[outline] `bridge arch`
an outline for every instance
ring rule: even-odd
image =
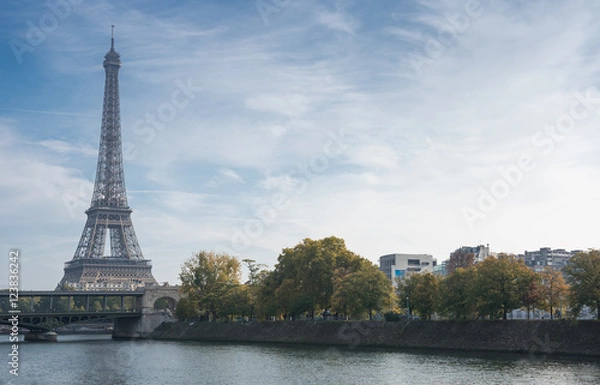
[[[154,309],[155,311],[168,310],[172,312],[174,312],[178,301],[171,297],[162,297],[157,299],[154,303]]]
[[[176,306],[181,298],[181,294],[179,292],[179,287],[167,286],[146,286],[144,292],[142,299],[142,312],[148,313],[149,312],[153,312],[161,309],[155,309],[156,304],[160,300],[166,301],[170,310],[174,312]]]

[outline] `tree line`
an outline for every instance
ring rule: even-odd
[[[244,259],[250,272],[248,281],[241,284],[241,264],[239,260],[224,253],[201,251],[195,254],[183,264],[180,276],[182,291],[186,298],[180,301],[176,311],[179,317],[199,316],[209,320],[243,317],[254,319],[287,319],[312,318],[325,315],[340,319],[359,318],[369,318],[386,307],[395,306],[395,295],[390,281],[372,262],[348,250],[343,239],[334,236],[318,240],[305,239],[295,247],[283,249],[273,270],[262,269],[253,261]]]
[[[426,319],[436,316],[451,319],[505,319],[513,309],[545,309],[552,315],[559,313],[563,316],[577,316],[586,305],[600,314],[600,251],[593,250],[575,255],[562,272],[548,269],[536,274],[514,255],[500,254],[470,266],[456,268],[446,277],[425,273],[414,274],[397,281],[397,287],[370,261],[348,250],[343,239],[331,236],[320,240],[305,239],[294,247],[283,249],[274,268],[270,270],[252,260],[240,260],[225,253],[200,251],[184,262],[180,275],[184,297],[175,309],[179,318],[199,317],[208,320],[232,320],[236,318],[270,320],[313,318],[317,316],[336,319],[371,319],[375,313],[386,313],[387,320],[408,313]],[[241,271],[244,262],[249,272],[247,282],[241,282]],[[562,309],[569,309],[568,314],[562,314]]]
[[[574,255],[562,271],[555,270],[550,266],[546,266],[540,273],[536,273],[524,264],[523,260],[513,255],[504,253],[490,257],[476,264],[472,263],[466,267],[457,267],[446,277],[437,276],[430,273],[415,274],[398,282],[398,295],[407,301],[407,309],[422,318],[429,319],[435,314],[441,317],[452,319],[506,319],[509,313],[517,309],[525,309],[529,318],[531,311],[535,309],[546,310],[552,319],[557,315],[564,317],[577,317],[581,312],[582,308],[586,306],[595,311],[600,319],[600,250],[591,250]]]

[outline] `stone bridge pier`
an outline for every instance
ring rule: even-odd
[[[117,339],[147,338],[158,326],[164,322],[175,322],[174,313],[175,306],[181,297],[178,287],[154,286],[145,287],[144,294],[139,300],[142,303],[137,305],[141,306],[142,314],[140,318],[118,318],[114,319],[114,328],[112,338]],[[155,309],[155,303],[162,298],[169,303],[169,310],[159,310]]]

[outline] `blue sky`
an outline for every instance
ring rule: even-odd
[[[582,249],[599,247],[596,220],[600,215],[599,192],[600,5],[582,1],[376,1],[304,1],[286,0],[181,2],[52,0],[48,1],[7,1],[0,3],[0,84],[0,244],[5,251],[14,246],[22,250],[22,288],[52,289],[63,276],[63,263],[71,259],[84,226],[95,174],[104,82],[103,57],[110,47],[110,25],[115,24],[115,48],[121,55],[121,114],[126,182],[134,225],[145,256],[153,261],[156,280],[176,283],[181,264],[197,250],[217,250],[273,266],[282,248],[293,246],[306,237],[316,239],[332,235],[344,238],[350,249],[376,262],[381,254],[397,252],[432,253],[440,262],[459,246],[489,243],[493,251],[518,253],[543,247]],[[6,277],[0,275],[0,286],[6,286]]]

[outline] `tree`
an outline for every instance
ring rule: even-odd
[[[266,267],[266,265],[262,264],[257,264],[255,260],[249,259],[243,259],[242,262],[246,263],[249,273],[248,281],[245,283],[248,285],[254,284],[256,280],[259,272],[262,267]]]
[[[457,268],[454,272],[443,279],[440,283],[440,311],[441,313],[454,319],[460,319],[465,320],[476,315],[479,302],[479,298],[474,289],[476,274],[476,268]]]
[[[276,272],[263,270],[257,274],[255,279],[256,289],[256,299],[255,308],[258,317],[268,320],[277,316],[277,308],[275,292],[278,286],[279,282]]]
[[[569,288],[565,281],[561,272],[551,268],[553,267],[546,266],[540,275],[541,281],[541,301],[545,309],[549,310],[552,320],[554,317],[554,309],[561,304],[567,293]]]
[[[353,279],[360,295],[358,299],[367,311],[370,320],[374,314],[381,311],[386,308],[390,308],[391,304],[394,300],[394,289],[392,283],[378,268],[367,260],[361,269],[353,273]]]
[[[597,317],[600,321],[600,250],[593,249],[586,252],[581,252],[570,258],[569,263],[564,269],[567,281],[570,285],[570,294],[571,302],[574,314],[579,314],[583,306],[587,306],[596,311]]]
[[[474,265],[475,259],[475,254],[471,252],[466,252],[461,249],[458,249],[452,253],[447,263],[447,269],[449,274],[454,273],[457,269],[461,268],[466,269]]]
[[[351,315],[357,317],[366,312],[370,320],[374,312],[380,311],[385,307],[389,307],[391,297],[393,300],[393,288],[391,283],[383,273],[374,265],[370,261],[364,260],[359,269],[350,273],[344,274],[344,269],[338,269],[334,285],[335,290],[332,296],[332,311],[339,312],[347,316]]]
[[[344,268],[347,272],[356,271],[360,266],[362,258],[356,254],[348,250],[343,239],[332,236],[321,240],[312,240],[307,238],[292,248],[285,248],[279,256],[274,275],[277,279],[277,285],[276,294],[279,313],[284,313],[292,315],[308,312],[311,319],[316,312],[330,309],[332,296],[334,291],[334,275],[337,269]]]
[[[55,297],[53,301],[53,311],[58,312],[66,312],[73,309],[75,307],[75,303],[72,297],[71,296],[70,300],[68,296],[58,296],[60,297]],[[20,297],[19,302],[21,302],[21,298]],[[29,301],[28,304],[29,306]]]
[[[513,255],[504,254],[500,254],[496,257],[490,257],[475,266],[477,274],[475,290],[481,297],[479,308],[480,315],[486,315],[492,318],[501,318],[506,319],[508,312],[521,307],[523,304],[522,300],[535,278],[535,273],[526,266],[522,260],[518,259]]]
[[[185,261],[179,276],[182,283],[182,292],[191,300],[196,302],[200,310],[206,312],[211,320],[217,320],[223,309],[224,299],[228,291],[240,284],[241,271],[240,263],[236,258],[223,253],[202,251],[195,254],[189,259]]]
[[[221,299],[221,303],[220,306],[222,314],[227,315],[232,322],[237,314],[238,315],[243,317],[250,313],[251,309],[248,286],[246,285],[235,285],[226,291]]]
[[[306,293],[297,290],[298,286],[297,282],[291,278],[285,278],[275,291],[275,295],[277,308],[281,310],[285,319],[289,318],[293,320],[301,313],[311,308],[312,304],[311,300],[308,298]]]
[[[350,316],[360,316],[364,311],[362,304],[354,300],[355,292],[353,285],[353,281],[352,277],[344,276],[341,275],[335,278],[334,288],[335,290],[332,296],[332,312],[339,313],[342,315],[343,319],[349,319]]]
[[[439,303],[439,278],[428,272],[423,273],[413,274],[399,282],[399,296],[401,304],[406,298],[410,307],[409,311],[417,313],[422,318],[427,319],[431,319],[432,314],[437,310]]]
[[[194,302],[183,296],[178,302],[176,306],[175,313],[178,319],[185,319],[195,317],[198,315],[198,311],[197,306]]]
[[[413,309],[411,303],[417,282],[415,279],[410,279],[415,275],[411,275],[403,278],[397,277],[395,278],[397,286],[396,292],[398,300],[399,306],[400,308],[406,307],[406,312],[408,316],[412,316]]]
[[[431,319],[431,317],[437,310],[439,303],[439,281],[437,277],[429,272],[414,274],[407,278],[405,295],[408,299],[411,311],[417,313],[422,319]]]
[[[522,304],[526,307],[527,311],[527,318],[530,319],[530,311],[534,311],[535,307],[542,304],[542,293],[543,287],[538,283],[539,279],[537,279],[532,281],[529,285],[527,289],[523,294],[521,298]]]
[[[260,268],[267,266],[262,264],[257,264],[255,260],[248,259],[244,259],[243,262],[245,262],[249,271],[249,275],[248,280],[245,284],[247,287],[247,298],[249,302],[250,310],[250,320],[254,319],[254,311],[257,299],[260,281],[259,278]]]
[[[59,283],[55,289],[55,291],[74,291],[75,289],[74,287],[68,284],[64,283]]]

